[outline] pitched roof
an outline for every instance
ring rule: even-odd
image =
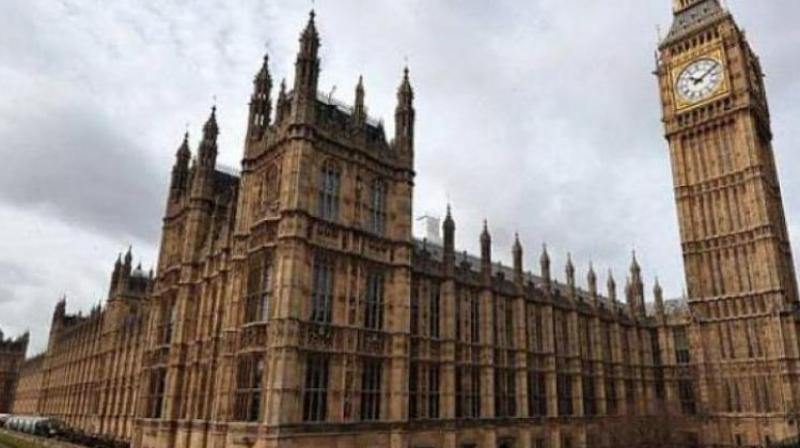
[[[724,16],[726,13],[717,0],[703,0],[688,8],[675,14],[674,20],[667,36],[662,43],[662,45],[667,45],[690,33],[695,30],[703,27]]]

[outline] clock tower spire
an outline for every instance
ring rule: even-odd
[[[673,0],[673,10],[676,14],[684,11],[700,4],[706,3],[707,4],[712,3],[719,7],[719,0]]]
[[[691,339],[696,371],[701,373],[690,387],[682,383],[680,394],[694,394],[707,417],[703,423],[703,445],[732,445],[735,440],[746,445],[763,445],[766,437],[783,438],[796,435],[796,429],[787,429],[786,422],[799,399],[797,321],[795,310],[798,303],[796,277],[773,150],[770,120],[759,59],[729,12],[723,9],[717,0],[673,0],[675,15],[669,34],[660,45],[657,72],[662,102],[663,119],[671,160],[689,304],[692,316]],[[735,426],[737,435],[721,429]],[[765,347],[764,352],[747,347]]]

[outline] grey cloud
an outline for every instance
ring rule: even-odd
[[[622,281],[635,246],[649,283],[657,273],[670,296],[682,292],[683,276],[669,162],[661,127],[657,86],[653,74],[657,23],[665,31],[670,21],[670,1],[617,0],[610,2],[547,0],[440,0],[338,0],[317,2],[318,25],[323,36],[321,89],[349,102],[359,73],[364,75],[370,115],[384,119],[391,133],[395,93],[406,55],[410,63],[418,113],[415,213],[442,213],[448,198],[455,207],[458,246],[475,251],[482,220],[488,217],[498,258],[508,261],[513,234],[518,231],[525,245],[527,265],[534,268],[541,242],[548,241],[557,272],[568,251],[583,273],[591,259],[599,272],[610,266]],[[32,252],[51,250],[46,277],[36,289],[14,289],[13,299],[27,304],[12,315],[19,320],[36,314],[31,303],[43,304],[65,288],[87,297],[79,305],[87,307],[104,287],[101,283],[115,252],[130,238],[145,240],[149,256],[154,252],[168,170],[186,121],[194,142],[214,94],[220,107],[220,163],[236,166],[240,158],[252,77],[267,44],[274,79],[291,78],[298,34],[307,17],[308,3],[284,0],[199,1],[171,0],[148,2],[121,0],[101,5],[83,0],[10,2],[0,20],[0,142],[0,201],[28,212],[42,235],[57,235],[15,252],[10,261],[26,266]],[[800,132],[795,124],[800,96],[797,49],[799,4],[796,0],[727,1],[759,54],[768,76],[776,150],[790,227],[797,251],[800,220],[800,176],[793,175],[800,158],[792,149],[800,145]],[[67,224],[84,231],[79,244],[53,249]],[[61,262],[89,243],[93,251],[73,263],[85,281],[79,283]],[[15,226],[0,223],[0,235],[20,232]]]
[[[104,119],[102,112],[89,108],[84,104],[71,104],[43,105],[42,109],[22,110],[16,115],[4,118],[0,126],[6,147],[0,169],[0,200],[21,207],[43,208],[53,214],[55,218],[74,223],[116,236],[123,240],[132,238],[151,241],[157,237],[159,225],[157,219],[163,200],[164,169],[158,170],[148,160],[141,157],[141,148],[116,131],[118,125]]]

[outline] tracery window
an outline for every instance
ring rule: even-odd
[[[617,405],[617,391],[616,382],[614,379],[606,378],[605,383],[606,403],[607,415],[616,415],[618,406]]]
[[[430,283],[429,296],[429,336],[432,338],[440,338],[440,288],[438,283],[434,281]]]
[[[365,359],[363,364],[362,379],[361,402],[361,419],[364,421],[380,420],[381,392],[382,366],[382,360],[378,359]]]
[[[310,422],[320,422],[326,420],[327,412],[327,399],[328,389],[329,367],[330,361],[327,355],[320,353],[308,353],[306,357],[306,366],[304,387],[303,394],[303,421]]]
[[[584,376],[582,379],[582,388],[583,398],[584,416],[593,416],[597,414],[597,410],[594,378],[590,376]]]
[[[534,333],[534,340],[532,345],[535,349],[535,351],[540,352],[544,351],[544,321],[541,310],[534,308],[533,312],[534,328],[533,335]]]
[[[691,380],[679,380],[678,385],[680,403],[682,412],[686,415],[694,415],[696,412],[694,385]]]
[[[479,367],[475,366],[460,366],[458,369],[458,375],[456,381],[456,418],[476,418],[480,416],[480,398],[481,394],[480,373]]]
[[[573,413],[573,406],[572,381],[568,374],[557,374],[557,388],[558,410],[560,416],[571,416]]]
[[[270,282],[271,266],[267,256],[257,256],[250,260],[246,289],[247,293],[245,300],[245,312],[244,323],[261,322],[266,322],[269,318],[270,312],[271,286]]]
[[[570,344],[568,318],[561,312],[554,313],[555,339],[556,353],[563,356],[569,353],[569,348]]]
[[[506,347],[513,348],[514,346],[514,314],[513,305],[511,300],[507,300],[505,306],[505,343]]]
[[[366,288],[364,326],[369,329],[380,330],[383,324],[384,276],[383,272],[377,271],[373,271],[368,274]]]
[[[160,344],[169,344],[172,339],[172,333],[175,321],[177,317],[176,314],[176,308],[174,302],[171,298],[167,298],[162,304],[159,324],[157,331],[158,340]]]
[[[428,418],[434,419],[439,418],[439,406],[440,384],[439,365],[429,365],[427,370],[428,376],[428,397],[427,401],[428,405]]]
[[[635,384],[634,380],[630,379],[625,379],[625,390],[626,402],[629,407],[635,406],[636,395]]]
[[[420,283],[416,280],[412,280],[410,310],[410,334],[413,336],[420,336],[420,322],[419,324],[420,316]]]
[[[679,364],[690,364],[690,354],[688,341],[685,327],[676,327],[673,331],[673,336],[675,347],[676,362]]]
[[[412,419],[435,419],[439,418],[439,366],[435,364],[431,364],[416,362],[412,362],[411,366],[409,384],[409,414]]]
[[[529,373],[528,389],[529,401],[529,415],[534,417],[537,416],[547,416],[547,403],[546,380],[544,372],[534,371]]]
[[[318,216],[323,219],[330,221],[335,221],[338,219],[339,207],[340,173],[339,169],[332,163],[328,162],[323,165],[320,171],[320,175],[318,189]]]
[[[334,286],[334,267],[333,260],[328,256],[324,254],[317,254],[314,259],[311,298],[311,307],[310,320],[314,322],[326,324],[330,323],[332,318],[332,310]]]
[[[386,211],[387,193],[387,188],[386,183],[381,180],[374,180],[371,187],[370,220],[370,231],[378,235],[383,235],[386,229],[387,209]]]
[[[516,415],[516,386],[515,373],[513,368],[495,368],[495,415],[498,417],[512,417]]]
[[[264,370],[264,361],[262,355],[258,354],[248,354],[240,357],[238,363],[234,414],[236,421],[259,421],[261,414],[262,387]]]
[[[467,289],[467,295],[469,302],[470,335],[470,341],[475,344],[480,343],[480,306],[478,296],[472,291]]]
[[[148,410],[147,414],[149,418],[161,418],[165,392],[166,388],[166,368],[162,367],[151,370],[150,374],[149,389]]]

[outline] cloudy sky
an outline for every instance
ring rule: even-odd
[[[453,203],[460,247],[475,251],[481,220],[488,218],[498,253],[506,261],[514,231],[519,231],[531,266],[543,241],[548,243],[557,267],[570,250],[583,276],[590,259],[600,271],[612,267],[621,281],[635,246],[649,282],[658,274],[670,296],[680,296],[683,282],[667,152],[659,119],[659,103],[653,69],[658,25],[665,31],[671,20],[670,0],[559,1],[552,0],[317,0],[318,24],[323,39],[321,89],[349,102],[359,73],[364,76],[370,114],[391,123],[396,89],[405,59],[410,65],[418,108],[416,214],[441,214],[448,200]],[[273,78],[290,77],[299,34],[311,3],[294,0],[158,0],[10,0],[0,16],[0,327],[8,335],[31,329],[34,351],[44,347],[53,305],[65,293],[70,311],[86,310],[105,297],[112,262],[130,244],[146,268],[155,262],[161,214],[173,155],[187,126],[194,144],[215,97],[222,131],[220,163],[236,167],[241,156],[250,83],[265,50],[271,55]],[[771,102],[776,150],[794,247],[800,247],[800,177],[793,173],[800,164],[800,128],[796,124],[800,86],[797,74],[800,8],[798,0],[727,1],[763,60]]]

